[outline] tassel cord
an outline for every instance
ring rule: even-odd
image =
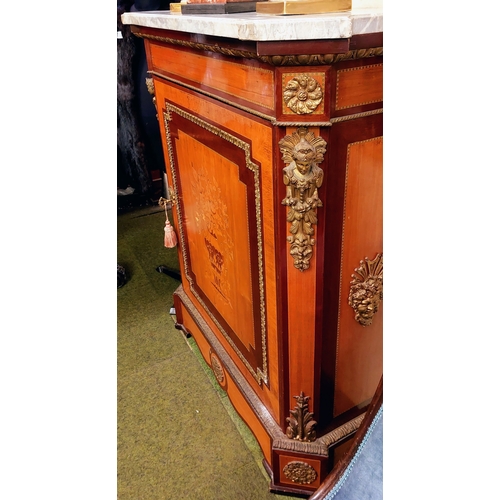
[[[170,223],[168,218],[167,203],[164,203],[165,213],[166,218],[164,230],[164,246],[167,248],[174,248],[177,244],[177,237],[174,229]]]

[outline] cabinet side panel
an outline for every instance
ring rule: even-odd
[[[344,220],[340,291],[340,306],[337,343],[337,363],[334,394],[334,416],[338,415],[371,398],[375,392],[382,373],[382,305],[380,305],[371,325],[363,327],[355,318],[355,313],[348,301],[351,284],[351,276],[364,258],[373,259],[382,252],[382,137],[375,138],[349,144],[347,154]]]

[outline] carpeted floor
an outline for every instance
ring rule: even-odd
[[[173,292],[180,282],[155,270],[160,264],[179,270],[176,249],[166,249],[163,244],[164,211],[159,207],[149,206],[118,214],[118,263],[126,268],[129,282],[117,290],[118,430],[118,500],[163,500],[172,499],[195,500],[283,500],[291,497],[268,492],[269,480],[262,466],[262,454],[252,434],[236,413],[224,392],[218,386],[211,371],[202,361],[195,343],[174,328],[174,319],[170,314]]]

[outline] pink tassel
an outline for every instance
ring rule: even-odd
[[[165,224],[164,233],[164,246],[167,248],[174,248],[177,244],[177,239],[176,234],[167,217]]]

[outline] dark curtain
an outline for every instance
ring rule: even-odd
[[[117,40],[117,144],[118,148],[117,163],[118,170],[117,181],[119,188],[125,188],[130,185],[140,194],[149,194],[151,187],[151,182],[144,154],[144,143],[139,123],[139,114],[134,77],[137,64],[136,57],[136,37],[130,32],[130,27],[121,23],[121,14],[130,10],[134,1],[120,1],[118,5],[118,11],[117,27],[123,38]]]
[[[121,24],[121,14],[125,12],[153,10],[169,10],[170,0],[117,0],[117,27],[123,37],[117,40],[117,163],[118,170],[117,175],[118,188],[122,189],[130,186],[134,188],[135,193],[150,196],[152,192],[151,171],[165,171],[159,130],[152,98],[147,91],[145,82],[146,76],[146,59],[143,41],[132,34],[129,26]]]

